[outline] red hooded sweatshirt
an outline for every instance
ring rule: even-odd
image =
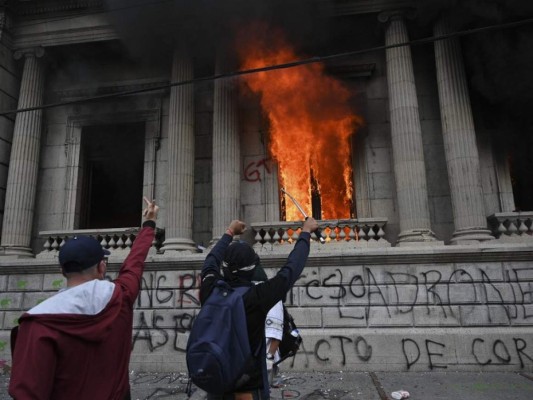
[[[117,279],[113,282],[95,280],[62,291],[48,299],[21,316],[19,320],[19,330],[14,351],[9,393],[16,400],[38,399],[69,400],[123,400],[129,390],[128,368],[132,344],[133,306],[138,294],[146,257],[153,241],[155,224],[151,221],[146,221],[120,271]]]

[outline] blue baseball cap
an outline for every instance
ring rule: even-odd
[[[60,248],[59,255],[59,262],[61,266],[73,271],[86,269],[99,263],[105,256],[110,254],[109,250],[105,250],[97,240],[92,237],[86,236],[76,236],[64,242],[66,243]]]

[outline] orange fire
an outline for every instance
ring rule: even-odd
[[[321,62],[289,68],[244,75],[245,82],[253,92],[260,95],[262,109],[268,117],[270,125],[270,154],[278,162],[280,185],[296,198],[310,216],[311,215],[312,179],[316,181],[316,188],[320,194],[322,219],[350,218],[353,192],[350,137],[361,121],[349,106],[350,92],[339,81],[327,75]],[[249,28],[239,36],[237,45],[241,61],[241,69],[250,69],[285,63],[301,59],[286,41],[282,34],[266,27],[255,25],[253,30]],[[302,215],[289,199],[285,199],[287,220],[302,220]]]

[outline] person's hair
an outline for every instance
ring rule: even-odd
[[[78,274],[89,275],[94,273],[96,269],[96,268],[101,261],[88,268],[83,268],[80,264],[76,263],[67,263],[62,266],[63,273],[67,276],[71,275],[72,274]]]

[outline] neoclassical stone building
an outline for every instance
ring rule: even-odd
[[[306,6],[256,10],[237,1],[225,8],[187,10],[184,5],[110,1],[0,1],[0,205],[2,226],[0,241],[0,362],[9,370],[9,332],[20,314],[65,285],[57,266],[57,251],[63,241],[78,233],[95,235],[111,251],[111,271],[116,271],[134,240],[144,195],[156,199],[161,207],[158,238],[148,259],[134,324],[133,370],[184,370],[184,351],[188,330],[198,309],[197,280],[205,253],[233,218],[245,220],[251,229],[242,238],[254,245],[270,275],[284,263],[301,218],[280,188],[293,192],[309,214],[321,219],[326,244],[314,243],[306,270],[287,300],[304,332],[304,348],[291,365],[297,369],[408,370],[533,370],[533,211],[533,202],[525,187],[533,183],[519,158],[532,149],[502,145],[502,133],[488,123],[491,110],[473,88],[473,73],[468,65],[463,32],[476,24],[453,26],[447,9],[430,12],[413,0],[317,1],[308,15]],[[281,31],[294,56],[254,65],[248,56],[258,50],[268,53],[278,46],[277,33]],[[233,22],[267,24],[266,48],[254,41],[254,28],[238,33]],[[302,128],[292,140],[279,142],[297,124],[326,115],[311,135]],[[294,72],[299,86],[280,88],[289,70]],[[236,73],[281,63],[282,68],[267,72]],[[298,117],[281,130],[279,115]],[[278,105],[311,101],[278,113]],[[328,190],[336,179],[342,181],[342,191]],[[338,139],[341,127],[348,128],[348,136]],[[267,73],[266,85],[253,79]],[[303,190],[292,178],[303,178]]]

